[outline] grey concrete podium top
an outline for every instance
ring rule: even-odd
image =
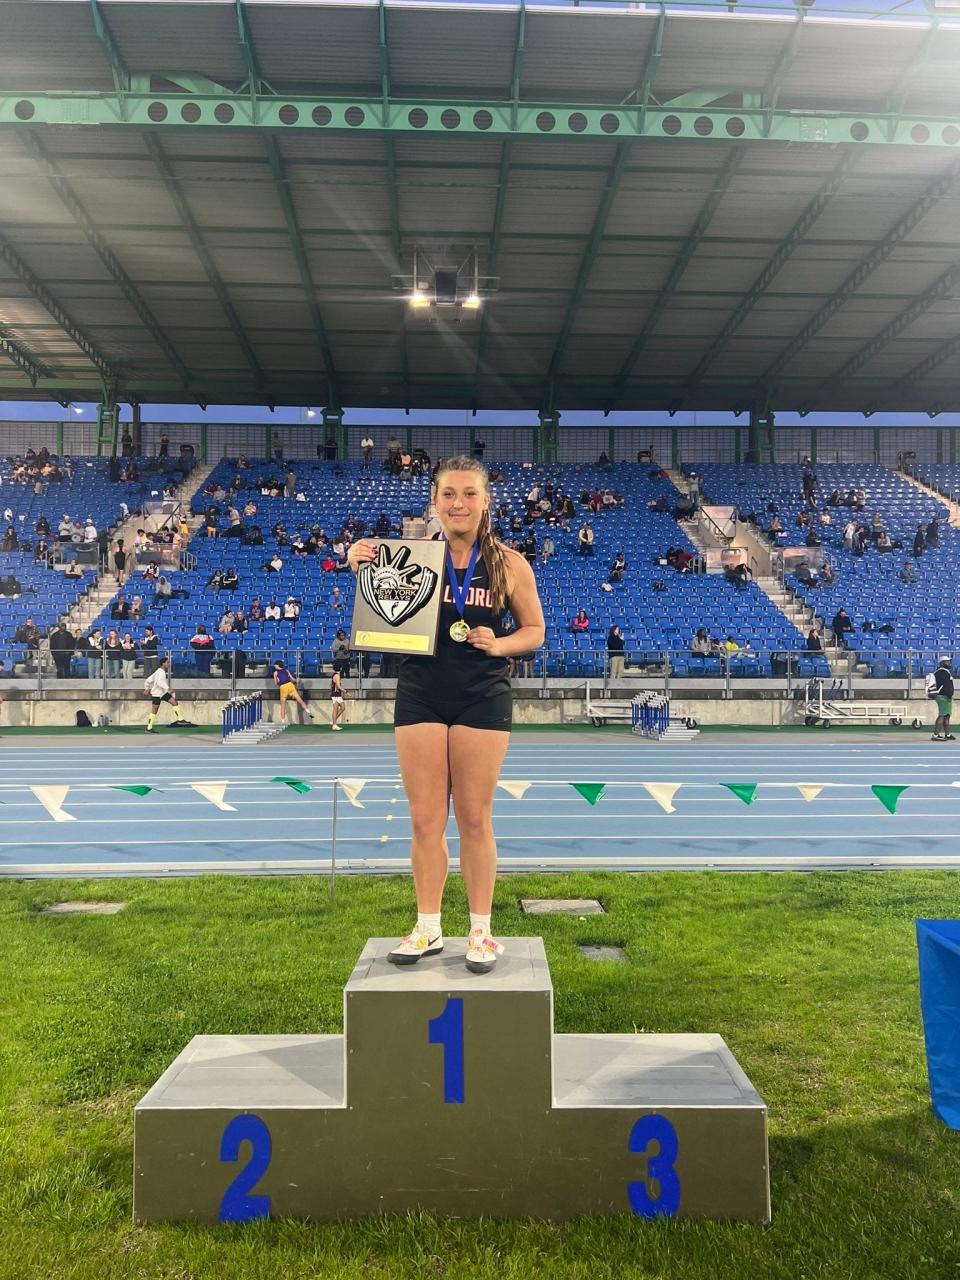
[[[193,1108],[260,1109],[271,1107],[294,1108],[332,1108],[344,1106],[344,1037],[340,1035],[202,1035],[194,1037],[137,1105],[135,1110],[160,1109],[180,1110]]]
[[[555,1034],[553,1040],[554,1098],[556,1108],[611,1107],[713,1107],[766,1107],[721,1036],[713,1034],[665,1034],[621,1035]]]
[[[532,993],[553,991],[542,937],[498,938],[505,949],[493,970],[482,975],[467,971],[464,961],[466,938],[445,936],[443,953],[418,960],[414,965],[398,966],[387,961],[387,953],[398,944],[395,938],[369,938],[345,987],[345,996],[374,992],[410,992],[423,993],[485,990],[498,993]]]

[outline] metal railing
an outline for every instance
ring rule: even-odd
[[[608,653],[605,648],[541,650],[530,658],[511,660],[511,676],[515,689],[543,699],[591,681],[602,696],[643,688],[674,692],[681,687],[693,696],[802,698],[809,682],[818,678],[828,681],[834,697],[852,697],[882,683],[908,697],[924,697],[926,675],[936,664],[936,658],[911,650],[887,651],[881,660],[887,673],[875,676],[855,670],[858,655],[851,651],[847,672],[830,673],[825,654],[764,647],[700,655],[684,649],[630,647],[621,655]],[[214,646],[204,650],[160,647],[159,653],[172,658],[171,683],[174,688],[221,693],[225,698],[255,688],[272,687],[273,664],[280,659],[314,696],[326,696],[332,670],[337,667],[354,696],[383,696],[395,687],[399,658],[301,647],[279,635],[271,646],[225,644],[226,637],[213,635]],[[138,639],[133,649],[60,653],[34,650],[22,644],[0,650],[0,690],[46,699],[87,690],[103,699],[113,696],[143,696],[143,680],[156,669],[159,657],[142,649]],[[117,631],[142,634],[142,623]]]

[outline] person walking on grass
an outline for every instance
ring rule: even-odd
[[[151,710],[147,720],[146,733],[156,733],[155,722],[162,702],[169,703],[175,717],[174,725],[190,726],[190,722],[186,721],[180,708],[176,696],[170,687],[169,676],[171,661],[169,657],[164,657],[157,667],[144,683],[144,693],[151,698]]]
[[[955,737],[950,731],[950,720],[952,712],[954,686],[949,657],[944,656],[940,659],[937,669],[933,674],[934,692],[938,713],[935,721],[932,741],[954,741]]]
[[[278,660],[274,664],[273,679],[279,691],[280,709],[280,720],[286,724],[286,704],[289,699],[293,699],[302,709],[310,720],[314,719],[313,714],[307,706],[298,689],[293,675],[282,661]]]
[[[331,731],[342,731],[342,725],[338,722],[343,718],[345,693],[342,684],[342,678],[340,670],[336,667],[332,670],[331,681]]]
[[[487,469],[473,457],[447,458],[434,477],[432,496],[446,549],[437,650],[433,657],[406,656],[401,660],[394,715],[396,748],[412,824],[411,856],[418,914],[413,928],[387,955],[391,963],[408,966],[442,951],[441,903],[449,866],[446,833],[451,798],[460,835],[460,860],[471,917],[464,963],[471,972],[486,973],[493,969],[504,947],[491,936],[491,913],[497,869],[497,851],[492,822],[493,796],[509,741],[512,718],[512,698],[507,659],[536,651],[544,643],[545,625],[533,570],[524,557],[494,538],[490,515],[491,494]],[[377,557],[375,543],[360,539],[349,547],[348,561],[354,573]],[[509,609],[516,629],[504,635],[503,616]]]

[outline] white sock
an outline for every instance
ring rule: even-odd
[[[489,914],[485,915],[478,915],[470,912],[470,934],[478,929],[482,929],[485,936],[489,936],[491,931],[491,917]]]
[[[431,914],[419,913],[418,918],[418,923],[423,929],[431,940],[442,934],[441,923],[441,913]]]

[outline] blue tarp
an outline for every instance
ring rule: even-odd
[[[917,920],[917,929],[921,1004],[932,1103],[935,1115],[951,1129],[960,1130],[960,920]]]

